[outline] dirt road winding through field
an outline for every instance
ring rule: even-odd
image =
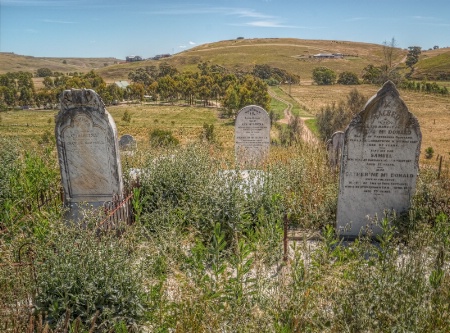
[[[286,105],[286,107],[284,110],[284,117],[276,122],[283,124],[289,124],[289,123],[293,117],[292,111],[293,105],[289,102],[285,100],[280,97],[273,91],[269,88],[269,95],[273,98]],[[302,124],[302,131],[301,136],[303,141],[311,143],[318,145],[319,141],[316,137],[306,125],[304,120],[311,119],[310,117],[299,117]]]

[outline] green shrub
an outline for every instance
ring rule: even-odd
[[[425,157],[426,159],[430,159],[432,158],[434,153],[434,149],[431,147],[429,147],[425,149]]]
[[[321,108],[320,112],[316,115],[317,121],[317,126],[320,137],[324,140],[331,138],[332,134],[337,131],[343,131],[350,122],[354,115],[355,115],[362,110],[367,99],[354,88],[347,97],[346,101],[340,101],[337,103],[333,102]]]
[[[171,147],[176,146],[179,144],[179,140],[173,136],[172,132],[170,130],[154,129],[150,134],[150,144],[154,147]]]
[[[346,85],[356,85],[360,84],[358,77],[355,73],[346,71],[341,73],[340,72],[337,83],[339,84]]]
[[[82,228],[72,225],[68,227],[61,224],[52,226],[51,232],[48,236],[48,243],[41,246],[37,249],[36,272],[36,288],[37,292],[34,303],[37,314],[42,314],[47,322],[54,328],[61,327],[68,315],[71,322],[79,319],[85,327],[91,327],[95,322],[99,331],[107,331],[122,322],[126,323],[130,327],[135,327],[145,314],[146,300],[143,279],[144,270],[141,266],[142,260],[134,249],[129,238],[132,234],[129,228],[123,238],[118,238],[115,230],[109,231],[100,231],[95,227]]]
[[[122,119],[122,121],[129,123],[131,122],[131,114],[126,110],[123,115],[121,119]]]
[[[322,67],[317,67],[313,69],[312,76],[314,82],[318,85],[331,85],[335,83],[336,79],[336,73],[328,67]]]

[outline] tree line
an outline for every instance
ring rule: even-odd
[[[322,66],[314,68],[312,74],[313,82],[318,85],[326,85],[341,84],[345,85],[374,84],[379,85],[389,80],[393,82],[401,89],[444,95],[448,95],[450,91],[444,86],[439,86],[436,82],[430,83],[425,80],[421,82],[412,81],[411,78],[415,70],[415,66],[419,60],[421,52],[421,47],[417,46],[412,46],[408,47],[408,52],[406,57],[405,66],[410,70],[403,75],[393,61],[393,57],[395,49],[395,39],[389,42],[385,42],[383,46],[383,54],[384,58],[383,62],[379,67],[372,64],[367,65],[362,71],[360,79],[355,72],[345,71],[338,74],[333,70],[327,67]]]
[[[9,73],[0,75],[0,109],[29,105],[40,107],[49,107],[59,102],[59,97],[63,90],[72,88],[77,89],[83,88],[95,90],[107,105],[124,100],[134,100],[141,101],[148,100],[174,104],[181,103],[190,105],[199,104],[206,106],[210,105],[221,106],[225,110],[224,114],[230,116],[246,105],[253,104],[258,105],[268,110],[270,106],[270,97],[268,93],[268,82],[287,80],[298,82],[299,78],[284,71],[266,66],[256,67],[254,71],[249,73],[233,73],[221,66],[204,63],[199,63],[197,72],[180,72],[174,67],[164,62],[158,66],[150,66],[139,68],[127,74],[131,84],[124,88],[115,84],[106,84],[102,77],[92,71],[85,74],[79,73],[53,73],[47,68],[37,69],[36,76],[43,77],[43,88],[38,90],[34,86],[32,73],[24,72]]]

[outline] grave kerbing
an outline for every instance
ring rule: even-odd
[[[83,216],[83,209],[88,208],[95,208],[102,207],[105,202],[122,199],[123,189],[122,175],[116,125],[110,114],[106,111],[104,103],[94,90],[86,89],[73,89],[64,91],[61,96],[61,108],[56,118],[55,133],[62,181],[64,192],[64,203],[68,210],[66,218],[73,221],[79,221]]]
[[[415,191],[416,180],[419,168],[419,160],[421,140],[420,124],[401,99],[393,83],[388,81],[367,103],[362,111],[354,117],[344,133],[344,145],[341,164],[337,214],[337,230],[340,235],[351,237],[356,237],[362,234],[378,235],[381,231],[379,227],[372,222],[384,218],[386,212],[405,213],[410,207],[411,199]]]

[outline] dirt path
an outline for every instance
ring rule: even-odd
[[[284,110],[284,117],[276,122],[283,124],[288,124],[293,116],[292,112],[293,104],[279,97],[276,93],[269,89],[269,95],[273,98],[279,101],[287,106]],[[305,121],[313,117],[300,117],[300,121],[302,122],[302,131],[301,136],[303,141],[315,144],[315,145],[319,145],[321,143],[307,126],[306,127]]]

